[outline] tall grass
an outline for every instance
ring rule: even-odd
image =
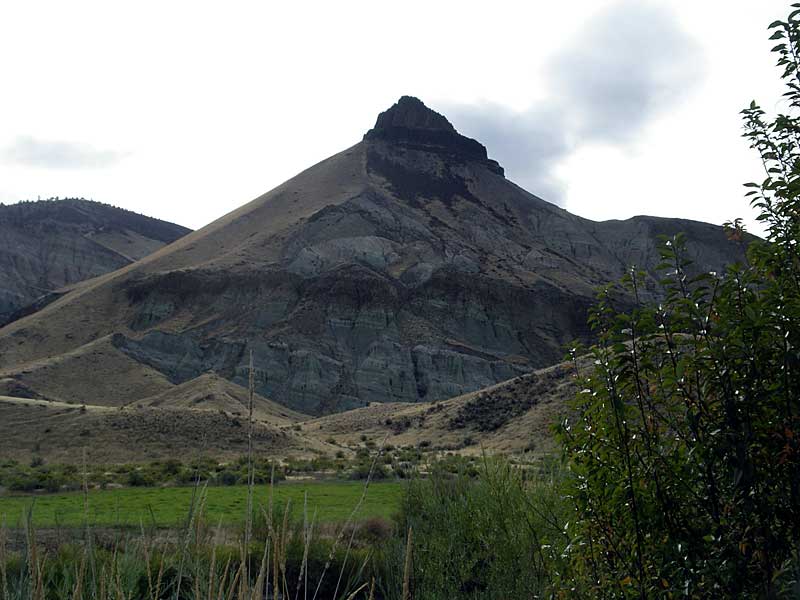
[[[289,506],[274,508],[271,533],[263,538],[255,537],[248,548],[243,545],[244,534],[237,540],[228,540],[221,528],[213,530],[200,518],[202,502],[200,498],[196,515],[178,536],[165,536],[163,531],[142,529],[139,533],[125,533],[113,540],[95,531],[89,538],[52,548],[38,540],[30,523],[25,532],[24,547],[10,551],[5,530],[0,536],[0,596],[1,600],[56,599],[192,599],[313,598],[367,598],[370,590],[363,584],[371,580],[369,550],[362,548],[335,548],[333,540],[315,536],[314,519],[308,512],[303,520],[293,526]]]
[[[407,533],[394,537],[394,547],[386,545],[380,581],[389,584],[382,591],[387,598],[423,598],[430,600],[489,598],[546,598],[562,572],[562,551],[570,543],[568,508],[559,494],[559,480],[563,475],[558,465],[543,469],[526,481],[525,474],[505,460],[484,457],[478,477],[473,478],[464,473],[454,475],[439,471],[427,478],[413,481],[405,493],[398,531]]]
[[[320,536],[315,512],[309,512],[307,497],[303,503],[301,519],[293,519],[291,500],[281,507],[274,504],[274,479],[265,500],[256,507],[254,479],[249,475],[248,512],[241,531],[212,527],[205,518],[206,485],[197,480],[184,526],[178,532],[167,532],[141,524],[138,532],[119,530],[109,539],[107,532],[93,531],[89,521],[89,495],[84,484],[84,527],[81,539],[52,547],[39,541],[32,525],[32,508],[28,512],[24,530],[25,540],[12,550],[5,524],[0,530],[0,600],[90,599],[99,600],[145,599],[150,600],[250,600],[267,598],[340,599],[376,598],[371,548],[358,543],[358,512],[366,497],[379,456],[380,450],[374,458],[360,498],[345,522]]]
[[[406,489],[396,523],[377,520],[363,522],[357,516],[370,489],[371,477],[367,478],[360,498],[347,519],[337,525],[320,524],[307,498],[293,507],[291,500],[276,503],[273,484],[261,498],[254,495],[253,515],[237,529],[208,522],[205,516],[207,487],[198,481],[188,514],[180,531],[171,531],[140,525],[138,533],[120,529],[110,538],[107,530],[93,531],[87,523],[82,540],[55,547],[38,542],[29,518],[24,541],[10,552],[6,528],[0,529],[0,600],[46,599],[249,600],[257,599],[332,600],[413,600],[549,597],[569,575],[563,556],[570,541],[569,509],[558,492],[563,474],[557,464],[530,475],[501,459],[484,457],[477,472],[453,472],[437,467],[428,477],[411,480]]]

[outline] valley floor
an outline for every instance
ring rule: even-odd
[[[127,488],[108,490],[93,490],[89,492],[88,523],[93,526],[104,527],[155,527],[162,528],[181,527],[187,520],[195,491],[194,486],[154,488]],[[284,507],[289,503],[293,518],[302,520],[304,503],[307,499],[309,519],[314,515],[318,524],[345,522],[356,507],[364,489],[364,482],[283,482],[273,487],[273,506]],[[81,492],[41,495],[17,495],[0,497],[0,521],[4,520],[8,527],[23,527],[29,510],[34,528],[79,527],[85,524],[84,498]],[[211,487],[206,488],[205,517],[210,526],[218,524],[230,526],[243,524],[246,515],[247,485]],[[375,517],[390,518],[399,510],[402,488],[401,482],[375,482],[370,485],[364,501],[355,517],[360,520]],[[269,505],[270,485],[257,485],[254,491],[254,506],[258,509]]]

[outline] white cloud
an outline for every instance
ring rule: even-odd
[[[608,143],[626,143],[636,139],[656,116],[686,98],[700,80],[705,59],[702,46],[684,32],[673,11],[664,6],[638,0],[625,0],[611,6],[593,18],[549,64],[548,69],[553,88],[553,98],[564,112],[572,117],[579,138]]]
[[[29,136],[20,136],[0,154],[5,162],[26,166],[61,169],[74,168],[82,169],[89,168],[100,168],[113,166],[123,159],[124,155],[114,151],[96,149],[86,144],[69,142],[40,140]]]
[[[515,111],[499,104],[455,105],[447,108],[446,112],[462,132],[483,142],[493,157],[503,164],[509,177],[544,199],[562,205],[566,202],[567,182],[557,176],[557,166],[589,143],[625,146],[639,139],[648,125],[663,112],[674,107],[695,89],[702,73],[703,49],[684,32],[672,11],[663,6],[627,0],[612,5],[594,15],[544,66],[544,96],[524,111]]]

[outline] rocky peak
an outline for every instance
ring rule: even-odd
[[[384,131],[394,128],[446,131],[452,133],[457,133],[451,123],[442,115],[429,108],[418,98],[410,96],[402,96],[394,105],[379,115],[373,131]]]
[[[393,106],[379,114],[375,126],[365,134],[364,139],[368,141],[380,140],[395,145],[403,146],[413,149],[449,155],[462,160],[482,162],[497,174],[503,175],[503,169],[497,162],[488,158],[486,148],[476,140],[459,134],[450,122],[444,116],[429,108],[418,98],[410,96],[402,96]]]

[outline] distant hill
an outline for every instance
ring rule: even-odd
[[[134,262],[190,232],[187,228],[101,203],[78,198],[66,198],[24,202],[0,206],[0,326],[35,310],[58,296],[58,290],[65,286],[109,272]]]

